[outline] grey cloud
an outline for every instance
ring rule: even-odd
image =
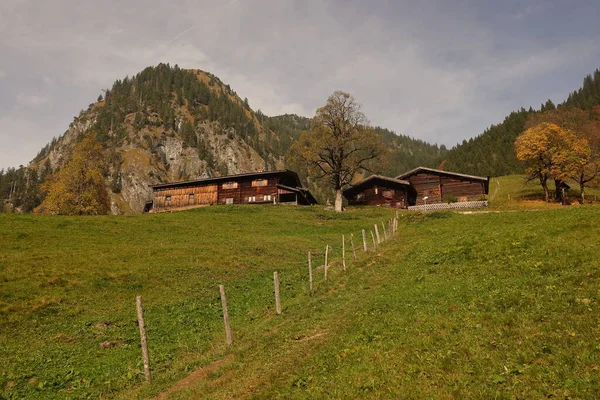
[[[62,133],[74,117],[115,80],[161,62],[210,71],[234,88],[240,96],[247,97],[253,107],[271,115],[290,112],[311,116],[335,89],[350,91],[364,106],[364,110],[372,123],[429,141],[450,145],[478,134],[491,124],[500,122],[507,113],[522,106],[536,105],[551,96],[567,96],[543,81],[557,75],[570,77],[568,90],[575,89],[583,77],[580,70],[591,72],[599,62],[598,47],[586,38],[597,38],[598,28],[590,23],[585,35],[566,36],[548,41],[538,32],[553,28],[552,6],[520,6],[518,1],[504,3],[501,9],[497,2],[395,1],[288,0],[132,1],[75,2],[66,0],[4,0],[0,5],[0,126],[0,168],[28,162],[45,142]]]

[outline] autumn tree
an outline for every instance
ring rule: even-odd
[[[90,134],[75,146],[71,160],[54,176],[50,178],[47,187],[48,193],[46,198],[40,207],[40,211],[49,214],[76,215],[91,215],[106,214],[110,209],[109,196],[105,181],[105,164],[101,145],[95,139],[94,134]]]
[[[377,158],[383,151],[382,139],[369,124],[369,122],[354,97],[347,93],[336,91],[328,99],[326,105],[318,109],[315,116],[312,120],[310,130],[303,133],[290,149],[290,157],[303,163],[308,167],[309,173],[319,179],[328,179],[335,192],[335,211],[342,212],[342,189],[351,182],[358,171],[363,170],[369,171],[368,161]]]
[[[516,157],[525,164],[530,180],[538,179],[545,193],[545,200],[549,202],[550,196],[548,185],[548,179],[554,179],[557,185],[576,174],[581,165],[586,164],[591,154],[590,146],[586,139],[577,135],[571,131],[562,128],[555,124],[544,122],[523,132],[515,142]]]
[[[569,168],[570,172],[568,178],[572,179],[579,184],[580,194],[580,202],[583,203],[585,199],[585,188],[594,182],[598,181],[600,174],[600,115],[569,106],[561,106],[542,113],[531,115],[525,126],[527,128],[532,128],[544,123],[550,123],[558,125],[561,129],[571,131],[579,139],[572,143],[573,147],[572,150],[576,156],[572,161]],[[558,188],[561,182],[554,182],[557,189],[556,198],[560,195]]]

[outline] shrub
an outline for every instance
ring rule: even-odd
[[[443,202],[450,204],[450,203],[454,203],[458,202],[458,197],[452,194],[447,194],[442,197]]]

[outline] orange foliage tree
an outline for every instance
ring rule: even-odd
[[[48,195],[39,208],[40,212],[51,214],[74,215],[90,215],[107,214],[110,209],[109,197],[105,179],[105,168],[102,147],[95,139],[94,134],[90,134],[75,146],[71,160],[48,182]]]
[[[516,139],[515,148],[517,158],[525,164],[530,179],[538,179],[545,193],[545,200],[549,201],[550,195],[547,183],[549,179],[554,179],[558,184],[581,172],[581,168],[590,164],[591,158],[591,149],[587,139],[576,135],[571,131],[564,129],[553,123],[542,123],[525,131]]]
[[[554,123],[564,130],[573,132],[579,140],[569,142],[574,146],[572,150],[569,176],[558,174],[564,179],[569,178],[578,183],[581,196],[579,202],[583,203],[585,199],[585,188],[597,182],[600,175],[600,107],[595,108],[590,112],[568,106],[562,106],[537,114],[531,114],[524,128],[533,128],[543,123]],[[556,197],[560,196],[559,188],[561,181],[556,181],[557,190]],[[587,146],[591,152],[587,155]],[[586,147],[585,151],[581,146]]]

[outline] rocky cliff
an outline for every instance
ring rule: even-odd
[[[107,93],[106,97],[92,104],[73,121],[66,132],[43,149],[30,166],[41,171],[45,165],[56,171],[69,161],[74,144],[86,134],[95,134],[106,147],[107,172],[106,183],[110,190],[113,213],[141,213],[145,201],[153,197],[149,185],[166,182],[262,170],[271,167],[282,167],[282,156],[272,152],[264,141],[265,133],[255,114],[234,92],[215,77],[202,71],[182,70],[165,66],[153,67],[154,79],[144,79],[139,76],[116,83]],[[147,83],[161,83],[162,79],[172,80],[163,98],[145,101],[142,89]],[[201,90],[208,89],[199,103],[194,94],[187,96],[181,93],[186,89],[182,76],[198,80]],[[127,101],[133,91],[137,99],[130,105]],[[173,77],[159,76],[166,71],[172,73]],[[140,92],[140,99],[135,92]]]

